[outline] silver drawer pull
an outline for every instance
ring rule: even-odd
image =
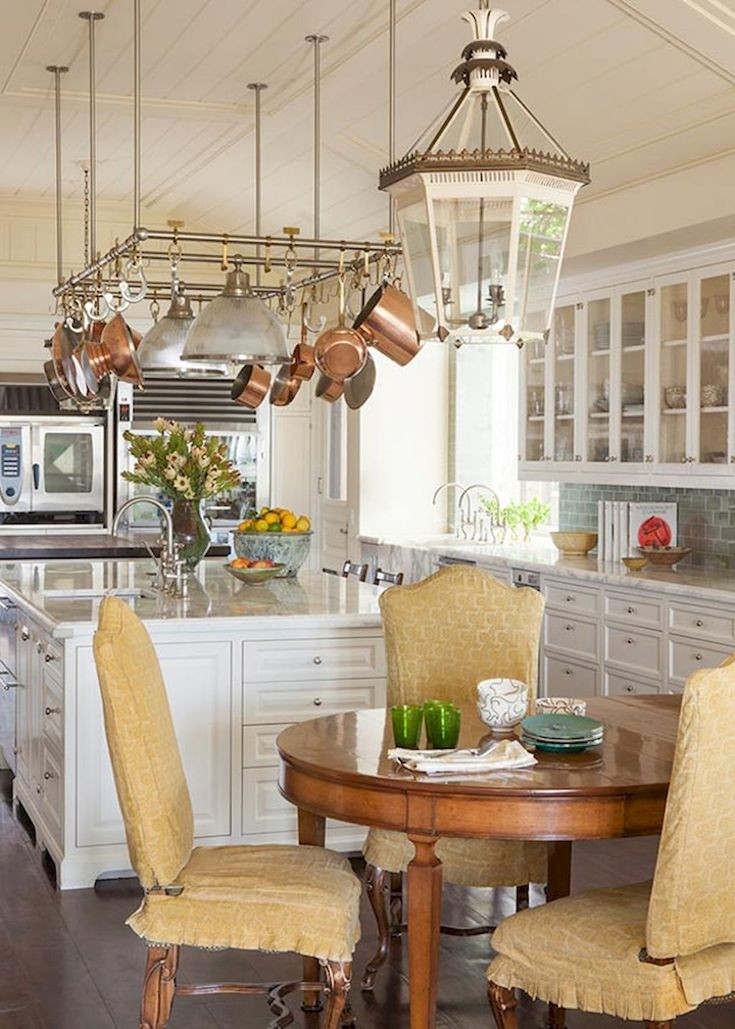
[[[30,638],[30,631],[25,627],[21,627],[21,639],[24,641],[28,641]]]
[[[703,660],[703,655],[698,652],[693,655],[694,656],[694,660],[698,662]]]
[[[568,667],[564,669],[564,674],[567,676],[573,676],[573,673],[574,674],[572,669]]]
[[[316,697],[313,701],[313,705],[318,707],[322,705],[322,700],[320,697]]]
[[[636,609],[632,606],[628,606],[627,608],[627,612],[628,614],[632,614],[636,612],[635,611]]]
[[[44,780],[48,781],[49,780],[53,778],[53,774],[50,772],[46,771],[43,776]]]
[[[697,619],[695,623],[696,627],[700,628],[704,626],[705,624],[703,620],[701,619]]]
[[[575,599],[574,595],[569,594],[565,596],[565,601],[568,603],[573,603]]]
[[[635,688],[631,685],[626,685],[624,690],[628,693],[635,693]]]
[[[635,643],[635,639],[629,636],[626,640],[626,644],[629,645],[634,645]]]
[[[313,659],[313,663],[316,665],[321,665],[322,663],[322,658],[319,656],[315,656]]]
[[[62,709],[56,707],[45,706],[45,715],[50,716],[53,714],[60,714]]]
[[[37,651],[39,654],[44,652],[45,648],[45,644],[41,641],[37,641],[36,646]]]
[[[565,629],[568,633],[574,630],[574,626],[569,623],[565,625]]]

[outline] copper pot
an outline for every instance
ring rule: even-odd
[[[291,375],[291,365],[282,365],[279,371],[273,381],[270,394],[270,402],[272,406],[283,407],[288,406],[295,398],[301,386],[301,382]]]
[[[122,381],[129,382],[139,386],[143,385],[143,374],[136,351],[142,337],[128,326],[119,312],[104,326],[100,342],[108,347],[112,369]]]
[[[421,343],[417,330],[413,306],[409,296],[391,284],[383,284],[373,294],[364,306],[355,320],[354,327],[366,335],[377,350],[400,365],[405,366],[414,358],[421,348]]]
[[[366,362],[368,339],[363,333],[345,326],[345,288],[344,275],[340,273],[339,286],[339,310],[337,326],[327,329],[319,335],[316,341],[314,351],[315,364],[321,373],[333,381],[340,383],[359,372]]]
[[[290,377],[300,382],[308,381],[312,378],[315,368],[315,358],[314,347],[308,343],[308,331],[306,318],[307,304],[302,304],[301,335],[299,343],[294,347],[290,369]]]
[[[271,374],[260,365],[246,364],[241,369],[234,381],[231,390],[231,399],[244,406],[254,409],[261,404],[268,392],[271,380]]]
[[[78,382],[78,370],[72,356],[77,343],[77,338],[65,324],[61,323],[56,326],[52,342],[52,362],[57,382],[70,398],[77,399],[84,394],[80,392]]]
[[[104,342],[96,342],[88,341],[83,345],[86,361],[98,382],[113,371],[112,362],[109,347]]]
[[[43,368],[49,388],[55,400],[59,403],[61,403],[71,398],[71,395],[62,384],[59,379],[56,372],[54,362],[51,360],[44,362]]]
[[[334,403],[343,395],[344,389],[344,383],[334,381],[322,373],[319,378],[315,390],[316,397],[324,400],[329,403]]]

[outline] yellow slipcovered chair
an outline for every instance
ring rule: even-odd
[[[449,566],[416,584],[388,589],[380,598],[387,659],[387,704],[419,704],[434,698],[462,703],[475,702],[477,682],[490,677],[511,677],[528,683],[530,705],[536,697],[539,645],[544,602],[540,592],[506,586],[489,574],[470,566]],[[435,851],[442,862],[444,880],[461,886],[486,887],[519,887],[519,906],[526,904],[529,882],[546,882],[547,848],[545,843],[452,838],[446,837],[438,841]],[[372,990],[376,973],[387,958],[390,935],[400,932],[401,902],[401,878],[414,854],[414,846],[403,833],[371,828],[363,850],[366,863],[366,887],[378,927],[379,947],[365,969],[361,989]],[[491,925],[465,929],[442,926],[442,931],[458,936],[492,932]],[[390,887],[392,899],[389,916],[385,897]]]
[[[131,861],[145,892],[140,908],[126,921],[148,946],[140,1020],[140,1029],[162,1029],[167,1025],[175,995],[222,992],[265,995],[278,1018],[269,1025],[284,1025],[284,994],[295,988],[308,992],[314,1002],[322,989],[330,996],[325,1021],[328,1029],[340,1026],[350,984],[352,951],[359,937],[360,884],[345,857],[321,848],[293,846],[242,846],[194,847],[192,808],[157,655],[146,629],[126,603],[114,597],[102,601],[94,650],[103,703],[106,735]],[[176,985],[180,945],[204,948],[294,952],[318,960],[325,971],[326,983]]]
[[[709,1001],[735,1000],[735,897],[731,886],[735,857],[735,803],[731,788],[735,755],[731,732],[735,719],[735,665],[731,660],[718,669],[697,671],[688,681],[683,698],[672,776],[653,882],[588,891],[510,916],[497,930],[492,941],[498,955],[488,968],[490,1002],[498,1029],[516,1029],[514,987],[550,1003],[554,1029],[563,1026],[565,1007],[642,1021],[651,1029],[673,1029],[675,1018]]]

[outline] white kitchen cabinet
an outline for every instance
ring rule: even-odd
[[[229,641],[159,643],[157,649],[194,810],[195,834],[200,839],[229,836],[231,832],[231,755],[232,645]],[[77,745],[76,750],[77,804],[76,845],[82,847],[124,843],[125,838],[103,726],[102,703],[91,648],[80,648],[77,655]]]

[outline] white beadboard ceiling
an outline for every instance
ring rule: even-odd
[[[386,199],[376,188],[377,171],[387,158],[387,0],[143,0],[143,222],[158,226],[169,216],[212,231],[253,230],[253,96],[246,83],[260,79],[270,86],[263,96],[264,230],[277,233],[286,223],[310,234],[312,215],[312,51],[303,36],[318,31],[331,37],[323,47],[323,233],[359,239],[386,227]],[[520,77],[519,92],[574,156],[591,161],[593,182],[582,195],[582,202],[733,152],[735,137],[735,0],[506,0],[512,20],[501,32]],[[63,81],[63,195],[79,200],[88,142],[86,23],[77,18],[81,0],[0,0],[3,26],[0,43],[0,197],[50,201],[53,197],[53,104],[50,62],[71,65]],[[402,152],[449,99],[453,90],[448,78],[469,35],[459,16],[467,0],[398,0],[398,151]],[[97,0],[106,20],[97,24],[99,201],[130,203],[132,179],[131,144],[132,0]]]

